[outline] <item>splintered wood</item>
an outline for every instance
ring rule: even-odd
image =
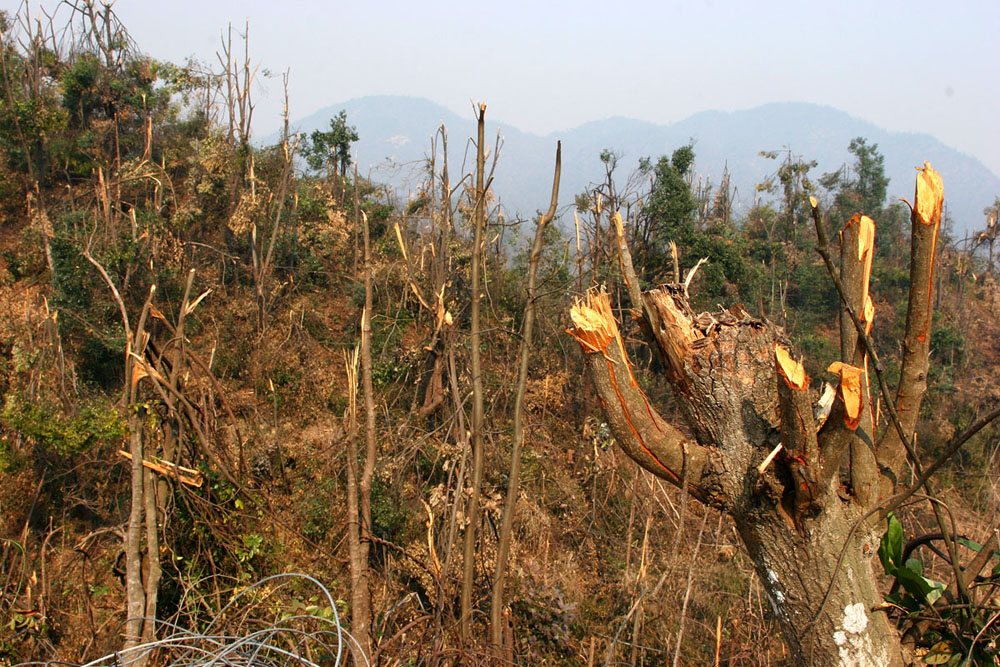
[[[942,214],[943,202],[943,182],[939,173],[931,167],[931,163],[925,161],[924,167],[918,169],[918,175],[916,181],[915,201],[914,208],[921,222],[925,225],[931,226],[939,223]]]
[[[930,162],[925,161],[923,168],[918,168],[918,175],[916,180],[915,193],[914,211],[920,223],[931,229],[931,239],[926,292],[927,296],[923,324],[916,338],[922,343],[926,341],[930,320],[934,265],[936,254],[936,249],[943,208],[943,182],[939,173],[931,167]]]
[[[576,301],[570,312],[573,327],[567,330],[580,344],[589,357],[588,363],[606,414],[618,438],[619,443],[633,459],[652,472],[678,484],[683,483],[684,469],[688,471],[689,488],[697,497],[704,498],[702,490],[697,487],[704,461],[704,453],[695,444],[687,442],[685,436],[658,415],[635,379],[611,308],[608,294],[602,290],[590,290],[585,297]]]
[[[143,459],[141,464],[145,467],[166,477],[178,479],[181,483],[198,488],[203,485],[203,478],[200,471],[177,465],[168,461],[158,460],[154,461]],[[132,460],[132,454],[124,449],[120,449],[117,454],[128,460]]]
[[[853,223],[857,218],[858,226],[858,261],[863,264],[863,274],[862,291],[864,302],[861,320],[865,323],[866,334],[870,333],[874,319],[875,311],[873,302],[869,293],[872,264],[874,249],[875,223],[870,217],[863,215],[859,217],[855,216],[848,224]]]
[[[844,404],[844,417],[845,425],[852,430],[857,428],[860,420],[864,399],[862,384],[862,378],[867,376],[863,368],[850,365],[838,361],[829,365],[828,372],[840,374],[839,395]]]
[[[775,348],[775,354],[779,373],[783,377],[790,388],[801,390],[807,389],[809,384],[809,379],[802,364],[794,360],[786,348],[776,343]]]
[[[575,327],[566,330],[579,341],[586,351],[590,353],[603,352],[609,343],[617,334],[617,329],[610,305],[608,295],[604,292],[589,291],[584,298],[577,300],[570,310],[570,317]]]

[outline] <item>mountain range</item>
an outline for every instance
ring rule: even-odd
[[[598,155],[606,148],[620,156],[616,177],[624,182],[643,156],[655,159],[693,141],[696,177],[717,185],[727,167],[736,190],[736,211],[744,211],[754,203],[755,185],[774,173],[779,163],[761,156],[760,151],[791,150],[794,155],[819,163],[809,174],[814,178],[854,162],[847,148],[853,138],[864,137],[884,154],[886,175],[890,178],[888,197],[913,199],[914,168],[929,160],[941,173],[945,181],[946,210],[952,219],[956,237],[984,226],[983,211],[1000,192],[1000,178],[978,160],[947,146],[930,135],[889,131],[828,106],[794,102],[768,104],[740,112],[704,111],[667,126],[617,116],[542,136],[525,132],[487,115],[487,141],[492,146],[498,127],[503,141],[493,184],[509,219],[519,214],[526,218],[548,205],[556,140],[562,140],[563,162],[560,205],[567,205],[590,184],[604,179],[604,167]],[[424,98],[396,96],[367,96],[328,106],[292,124],[297,131],[308,133],[316,129],[327,129],[329,120],[343,109],[361,138],[353,147],[360,171],[376,181],[392,185],[403,199],[418,189],[430,151],[431,138],[442,123],[448,128],[450,169],[453,181],[465,158],[467,170],[474,164],[474,153],[465,154],[468,140],[476,131],[473,109],[465,117]]]

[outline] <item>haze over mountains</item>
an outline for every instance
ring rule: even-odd
[[[861,136],[878,145],[890,180],[889,198],[913,198],[914,168],[927,160],[944,175],[946,193],[946,210],[953,220],[955,236],[983,227],[983,208],[991,205],[1000,191],[1000,178],[977,159],[963,154],[928,135],[888,131],[834,108],[806,103],[775,103],[737,112],[704,111],[674,124],[662,125],[621,117],[590,122],[575,128],[542,136],[526,133],[487,114],[487,136],[491,146],[498,127],[504,141],[493,183],[508,216],[529,216],[548,205],[556,140],[563,141],[563,167],[560,204],[565,206],[590,183],[603,179],[605,173],[598,154],[607,147],[621,156],[616,176],[622,184],[643,157],[657,158],[693,140],[696,156],[695,173],[717,185],[727,165],[737,192],[737,209],[743,212],[754,202],[754,186],[775,172],[778,162],[760,156],[760,151],[790,148],[794,154],[819,163],[809,174],[815,178],[854,161],[847,148],[852,138]],[[460,170],[468,138],[476,132],[472,107],[464,117],[421,97],[369,96],[326,107],[292,124],[305,133],[328,126],[329,120],[343,108],[361,138],[354,146],[360,172],[394,186],[403,198],[418,188],[433,133],[442,122],[448,127],[450,167],[454,179]]]

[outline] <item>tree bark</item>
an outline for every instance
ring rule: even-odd
[[[371,316],[373,305],[372,269],[369,226],[367,216],[362,212],[362,221],[365,305],[362,317],[360,354],[361,358],[363,399],[365,407],[365,452],[362,472],[359,483],[360,501],[360,522],[361,534],[359,559],[361,566],[361,576],[358,588],[360,607],[357,611],[357,627],[355,634],[367,657],[371,655],[371,597],[369,585],[369,558],[372,530],[371,495],[377,451],[375,408],[372,374],[371,335]]]
[[[368,592],[366,575],[367,563],[362,554],[362,532],[359,499],[358,467],[357,380],[359,349],[355,348],[354,353],[345,358],[348,392],[348,406],[346,439],[347,449],[346,463],[347,485],[347,535],[351,583],[351,632],[360,645],[366,656],[370,655],[369,629],[367,624],[369,620]]]
[[[886,666],[903,664],[898,634],[884,611],[872,611],[882,600],[871,564],[875,546],[871,540],[850,535],[850,529],[859,514],[851,502],[834,497],[803,533],[791,529],[778,513],[766,506],[747,508],[734,516],[737,529],[763,586],[796,665]]]
[[[926,168],[919,170],[912,213],[910,287],[899,384],[895,401],[895,406],[904,434],[911,440],[916,427],[921,403],[927,388],[932,311],[933,273],[943,202],[943,186],[939,175],[926,163]],[[890,474],[883,476],[883,495],[888,493],[900,483],[897,474],[906,456],[909,443],[905,443],[896,430],[889,427],[878,449],[879,465]]]
[[[573,309],[573,334],[581,343],[606,416],[620,446],[643,467],[679,486],[685,480],[691,495],[731,514],[772,604],[796,664],[902,665],[897,636],[884,615],[870,612],[880,599],[868,561],[874,552],[869,532],[847,541],[854,518],[860,517],[860,508],[834,494],[840,478],[824,474],[811,408],[804,415],[801,400],[811,407],[807,389],[792,389],[777,368],[775,348],[781,341],[779,332],[766,322],[751,317],[739,308],[694,317],[681,286],[652,290],[642,295],[643,307],[691,436],[666,423],[657,413],[634,381],[606,293],[592,293]],[[764,468],[765,457],[781,442],[783,450]],[[820,605],[832,581],[832,592],[826,605]],[[837,567],[845,543],[843,562]]]
[[[479,508],[484,461],[482,432],[483,426],[483,397],[480,350],[480,274],[483,257],[485,218],[485,197],[484,176],[485,168],[484,133],[486,104],[480,102],[479,109],[477,139],[477,166],[474,217],[474,240],[471,282],[472,295],[470,313],[471,370],[473,381],[472,437],[473,467],[471,491],[466,519],[467,523],[463,546],[463,574],[461,594],[461,613],[460,632],[463,643],[467,643],[471,636],[472,596],[475,568],[475,549],[479,518]]]

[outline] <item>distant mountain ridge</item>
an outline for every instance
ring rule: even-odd
[[[813,178],[853,162],[847,146],[858,135],[879,146],[890,180],[888,197],[913,199],[914,168],[928,161],[944,175],[946,191],[946,209],[953,220],[956,236],[983,226],[983,211],[1000,192],[1000,178],[976,159],[951,148],[929,135],[889,131],[831,107],[807,103],[771,103],[740,112],[705,111],[668,125],[620,117],[589,122],[575,128],[543,136],[527,133],[487,115],[487,136],[491,145],[499,126],[504,142],[493,185],[509,217],[518,214],[528,217],[548,205],[556,139],[563,141],[563,167],[560,204],[567,204],[590,183],[603,179],[604,170],[598,155],[607,147],[620,154],[618,177],[624,181],[642,157],[656,158],[694,140],[697,174],[717,185],[726,166],[738,191],[738,205],[745,209],[753,202],[754,186],[776,170],[776,162],[760,156],[760,151],[787,148],[819,165],[810,172]],[[443,122],[448,129],[450,169],[454,180],[460,172],[468,138],[476,132],[473,112],[463,116],[424,98],[396,96],[369,96],[331,105],[295,122],[292,127],[307,133],[325,126],[343,108],[350,124],[356,127],[361,140],[354,145],[360,171],[395,187],[404,198],[424,176],[424,159],[430,155],[430,139]]]

